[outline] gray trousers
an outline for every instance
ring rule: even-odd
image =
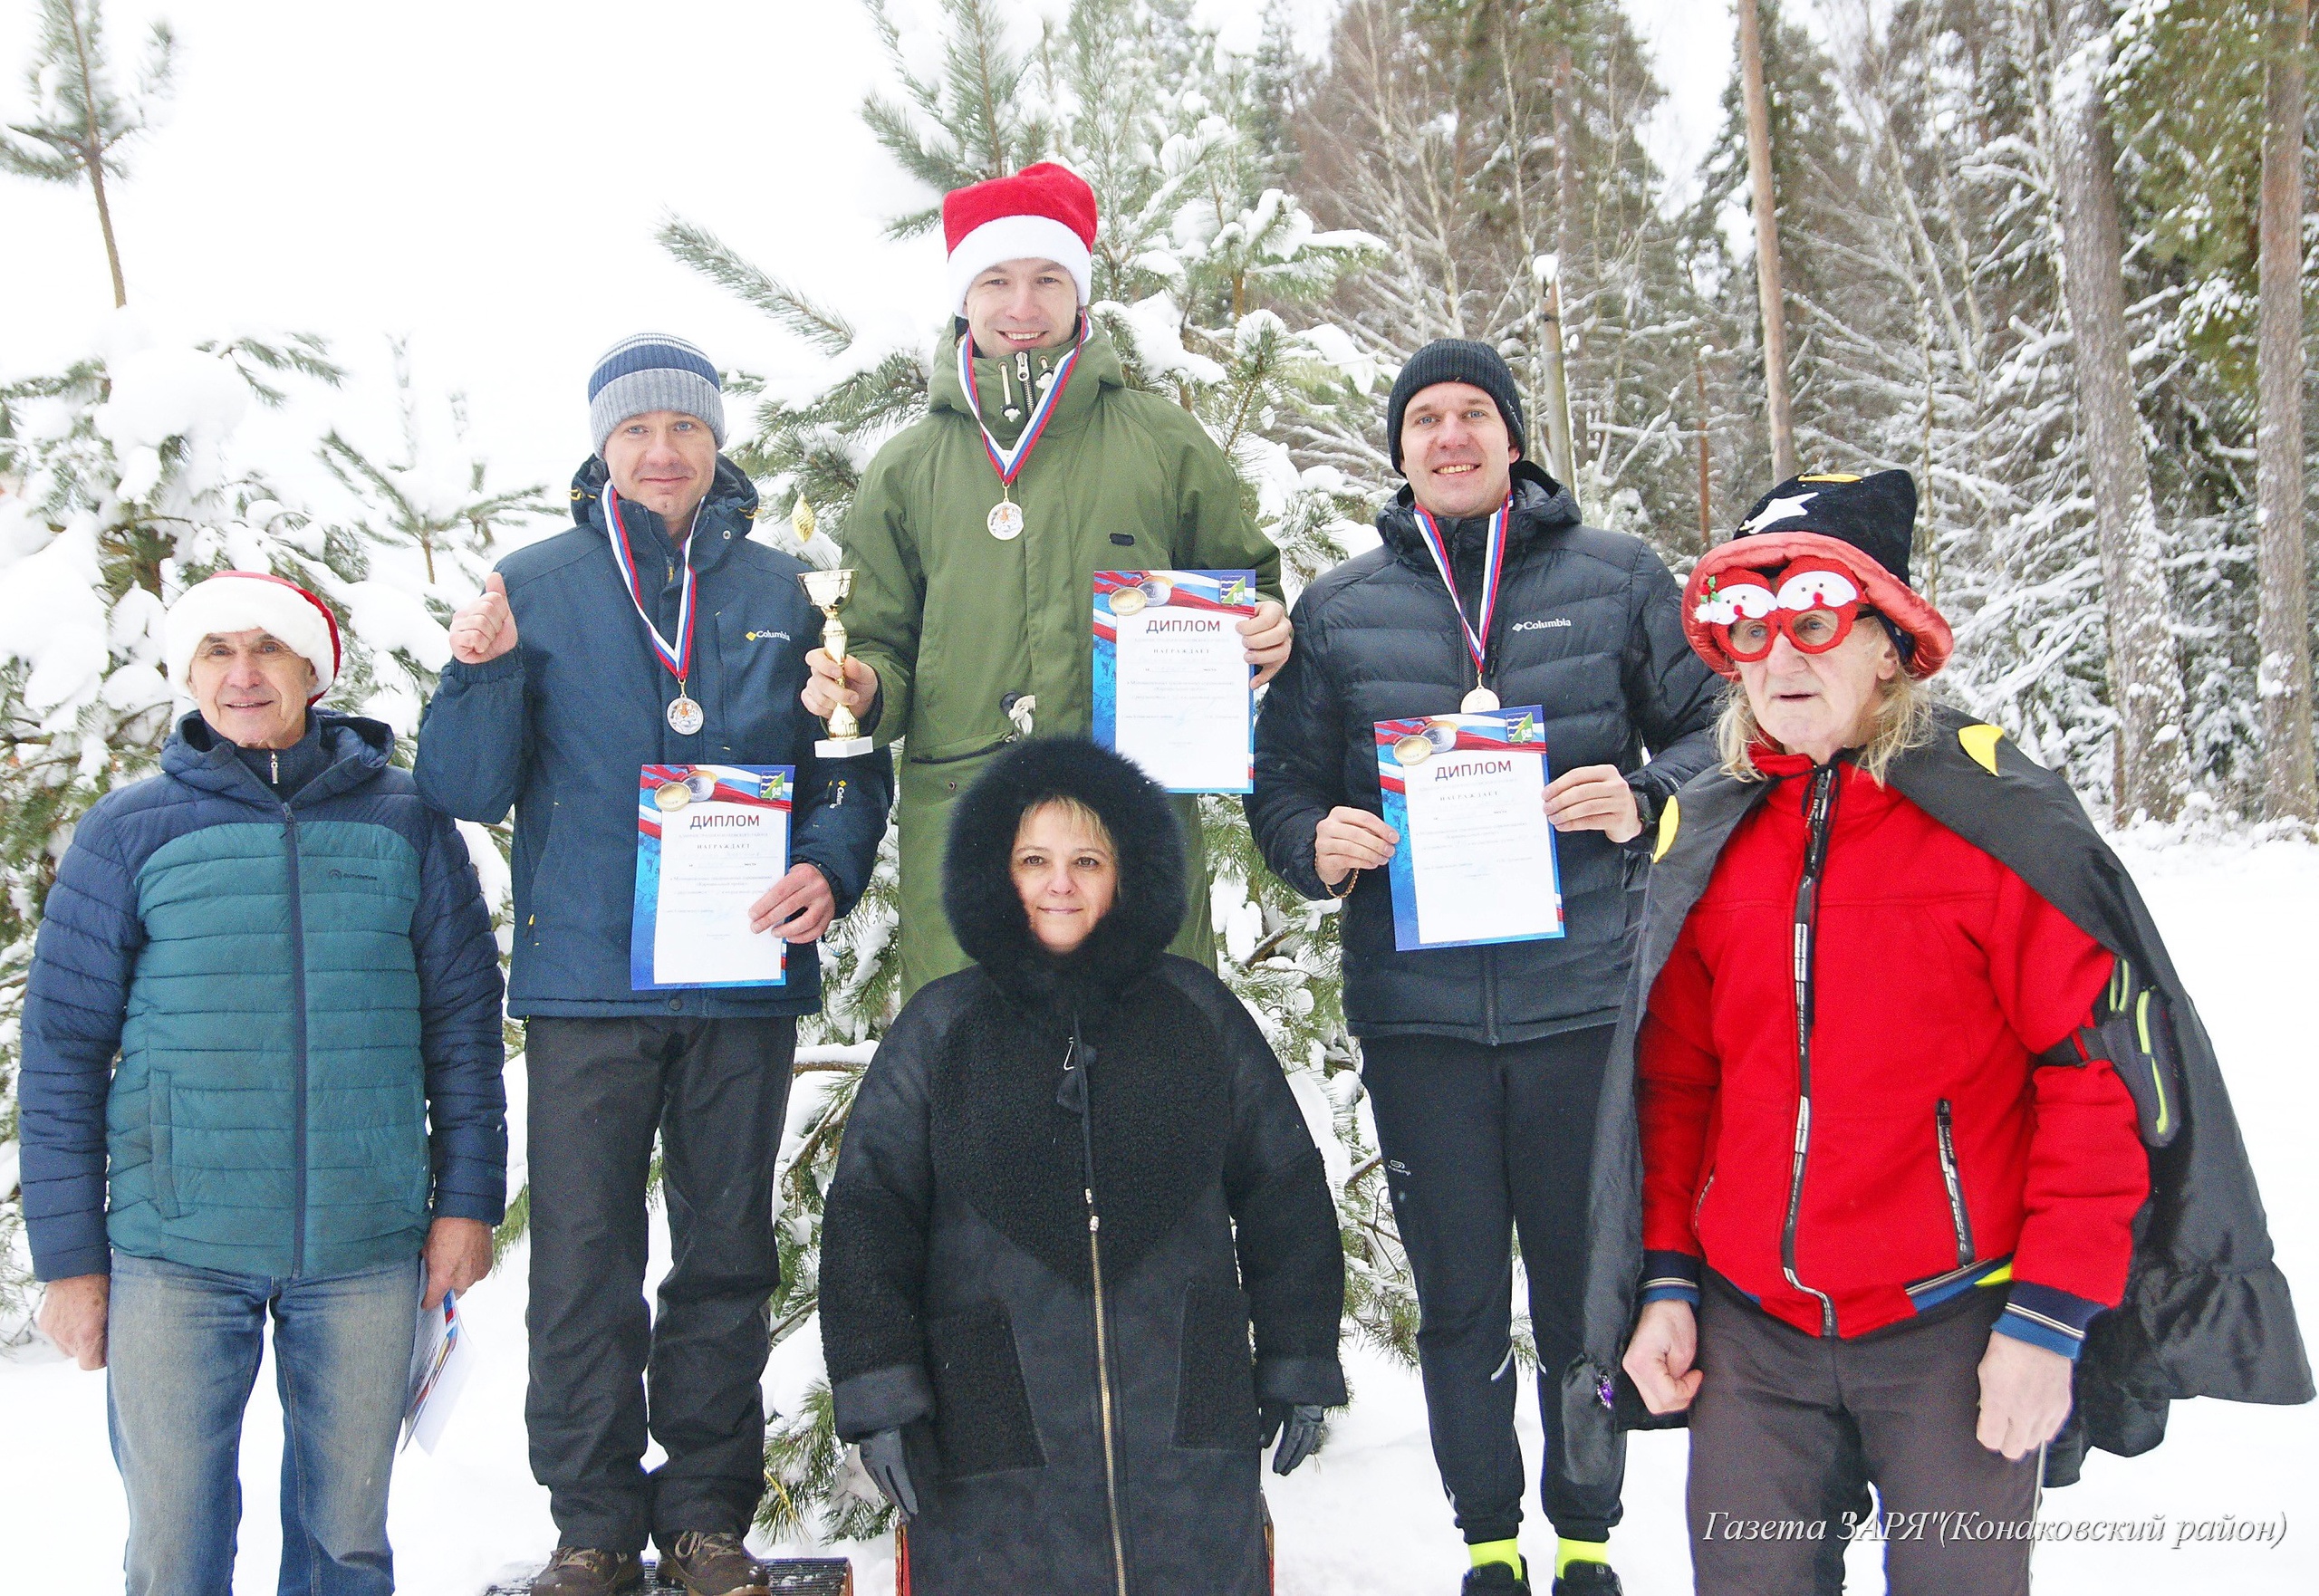
[[[1688,1502],[1696,1591],[1702,1596],[1785,1596],[1824,1582],[1830,1554],[1862,1526],[1847,1504],[1862,1466],[1880,1496],[1888,1590],[1895,1596],[2026,1596],[2042,1453],[2012,1463],[1977,1443],[1978,1367],[2004,1296],[1980,1288],[1920,1318],[1850,1340],[1810,1336],[1767,1314],[1711,1272],[1702,1288],[1698,1363],[1705,1377],[1691,1409]]]
[[[530,1232],[529,1374],[525,1415],[534,1476],[546,1487],[562,1543],[634,1553],[650,1536],[665,1550],[686,1530],[746,1532],[763,1491],[764,1421],[760,1382],[769,1350],[768,1303],[779,1280],[773,1186],[795,1047],[794,1018],[648,1019],[535,1018],[528,1024]],[[662,1190],[674,1254],[652,1312],[641,1293],[649,1247],[647,1182],[657,1132],[664,1159]],[[641,1466],[649,1427],[668,1457],[648,1475]]]

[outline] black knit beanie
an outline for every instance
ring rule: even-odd
[[[1402,468],[1401,432],[1404,413],[1410,399],[1422,389],[1440,382],[1465,382],[1480,389],[1491,396],[1508,430],[1512,445],[1527,456],[1524,415],[1514,375],[1504,358],[1488,344],[1468,340],[1439,339],[1420,348],[1400,370],[1389,398],[1387,429],[1390,457],[1395,471]]]

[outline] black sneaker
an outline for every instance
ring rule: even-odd
[[[770,1596],[765,1572],[746,1550],[741,1536],[724,1532],[688,1531],[678,1534],[659,1565],[664,1579],[672,1579],[692,1596]]]
[[[1572,1561],[1564,1573],[1554,1580],[1552,1589],[1553,1596],[1622,1596],[1622,1587],[1616,1573],[1608,1563],[1588,1560]]]
[[[644,1590],[644,1571],[640,1554],[595,1548],[558,1546],[545,1569],[528,1586],[532,1596],[618,1596]]]
[[[1501,1562],[1492,1562],[1468,1569],[1461,1587],[1461,1596],[1531,1596],[1531,1587],[1526,1579],[1526,1561],[1520,1571]]]

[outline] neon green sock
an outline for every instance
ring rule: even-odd
[[[1470,1544],[1468,1549],[1473,1567],[1480,1567],[1492,1562],[1500,1562],[1511,1567],[1518,1576],[1523,1572],[1524,1567],[1518,1550],[1518,1541],[1514,1538],[1488,1543]]]
[[[1606,1542],[1584,1541],[1561,1537],[1557,1544],[1555,1577],[1561,1579],[1566,1575],[1571,1565],[1580,1562],[1608,1562]]]

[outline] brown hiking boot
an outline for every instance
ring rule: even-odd
[[[621,1593],[642,1591],[646,1587],[640,1554],[583,1547],[558,1546],[545,1569],[530,1584],[531,1596],[618,1596]]]
[[[726,1532],[688,1531],[678,1535],[673,1546],[666,1550],[660,1567],[664,1577],[673,1578],[692,1596],[769,1596],[769,1585],[764,1570],[747,1552],[741,1537]]]

